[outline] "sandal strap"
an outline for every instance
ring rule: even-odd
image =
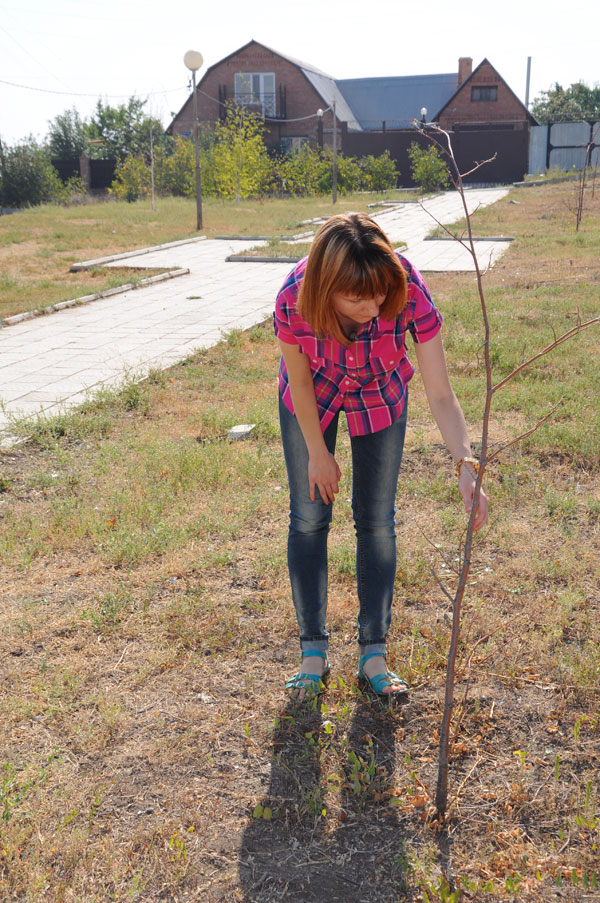
[[[359,662],[359,666],[361,671],[362,671],[364,663],[370,659],[374,657],[382,657],[385,659],[387,655],[387,652],[377,652],[375,653],[369,653],[364,655],[360,657]]]
[[[303,650],[301,654],[303,658],[304,657],[316,657],[314,656],[320,657],[327,661],[328,657],[327,652],[323,650],[310,649],[308,650]]]

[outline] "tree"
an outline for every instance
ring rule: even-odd
[[[85,151],[87,146],[86,123],[81,118],[77,110],[73,108],[56,116],[54,120],[50,121],[47,141],[50,154],[53,158],[64,160],[78,159]]]
[[[420,147],[416,142],[412,142],[408,150],[408,155],[411,162],[411,173],[414,180],[425,193],[446,188],[450,182],[447,167],[436,147],[432,145],[425,149]]]
[[[235,198],[237,204],[240,199],[263,194],[266,190],[270,172],[272,167],[262,136],[264,131],[264,123],[261,117],[239,105],[229,104],[225,119],[218,123],[215,130],[214,167],[215,187],[218,195],[228,198]]]
[[[98,100],[95,112],[86,129],[92,156],[109,157],[121,160],[130,155],[136,156],[143,153],[147,160],[150,154],[150,128],[152,127],[155,140],[157,136],[162,134],[163,128],[160,121],[143,113],[146,101],[132,96],[127,103],[114,108]]]
[[[540,93],[535,99],[532,105],[531,112],[541,124],[564,121],[593,120],[600,119],[600,84],[590,88],[583,82],[577,82],[565,89],[558,83],[554,83],[554,87]]]
[[[0,205],[14,208],[32,206],[57,198],[63,194],[62,184],[50,161],[47,149],[40,147],[34,139],[31,137],[17,145],[10,147],[0,145]]]

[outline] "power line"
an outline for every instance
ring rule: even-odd
[[[130,98],[131,94],[108,95],[103,92],[89,93],[82,93],[44,89],[16,83],[2,79],[0,79],[0,84],[3,84],[40,93],[78,97],[106,97],[112,99],[117,99]],[[171,93],[175,93],[183,90],[186,86],[180,86],[179,88],[145,93],[146,92],[138,92],[138,94],[148,97]]]

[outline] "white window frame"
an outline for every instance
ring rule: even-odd
[[[271,72],[236,72],[234,76],[234,96],[235,102],[247,106],[261,106],[262,116],[276,116],[275,74]],[[272,90],[265,90],[265,79],[271,79]],[[246,90],[241,86],[242,79],[246,80]],[[252,98],[249,103],[248,97]]]

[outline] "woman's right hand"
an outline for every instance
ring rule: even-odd
[[[333,455],[325,450],[309,457],[308,473],[310,497],[313,502],[315,498],[315,487],[317,488],[324,503],[329,504],[335,501],[335,496],[339,491],[339,481],[341,477],[341,471]]]

